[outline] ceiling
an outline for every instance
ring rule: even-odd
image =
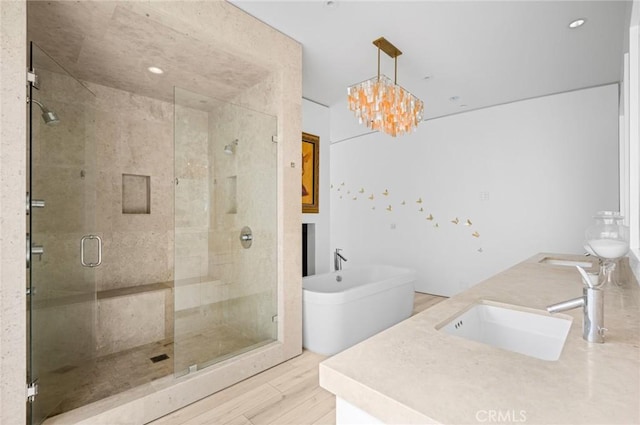
[[[330,8],[326,0],[282,1],[254,0],[231,0],[234,4],[301,43],[303,47],[303,94],[305,98],[330,106],[346,101],[346,87],[376,75],[377,50],[371,42],[383,35],[404,53],[398,58],[398,83],[425,101],[426,119],[534,97],[620,81],[625,30],[628,25],[631,6],[630,1],[407,1],[356,1],[334,0]],[[28,30],[30,38],[77,78],[172,102],[174,86],[214,94],[219,99],[229,99],[262,80],[271,70],[252,63],[212,40],[196,36],[198,31],[159,15],[152,2],[130,1],[28,1]],[[393,78],[393,60],[382,53],[382,72]],[[567,23],[579,17],[587,18],[586,25],[571,31]],[[160,77],[145,71],[149,65],[159,65],[167,71]],[[203,99],[192,102],[201,105]]]
[[[180,103],[204,110],[217,106],[217,101],[197,93],[205,93],[222,100],[229,100],[261,81],[269,74],[270,70],[228,51],[225,45],[216,45],[216,41],[198,35],[198,31],[180,22],[174,22],[164,16],[148,2],[131,1],[29,1],[27,9],[28,36],[53,59],[47,61],[45,55],[39,55],[35,67],[46,68],[55,60],[61,67],[78,79],[92,82],[169,102],[174,102],[174,86],[181,88],[179,99]],[[159,66],[165,71],[163,75],[155,75],[147,71],[148,66]]]
[[[235,5],[301,43],[303,47],[303,97],[328,106],[346,101],[346,87],[377,75],[377,50],[371,42],[383,35],[404,53],[398,58],[398,84],[425,101],[425,118],[432,118],[514,101],[621,81],[625,30],[628,26],[631,3],[626,1],[347,1],[259,1],[231,0]],[[382,53],[382,72],[393,78],[393,60]],[[587,23],[578,29],[570,30],[568,24],[576,18],[585,18]]]

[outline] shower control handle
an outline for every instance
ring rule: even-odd
[[[243,248],[247,249],[251,247],[253,239],[252,231],[248,226],[244,226],[241,230],[239,239],[241,244]]]
[[[45,201],[43,200],[33,199],[31,202],[31,208],[44,208],[45,206]]]
[[[45,201],[43,200],[35,199],[31,199],[31,196],[29,192],[27,192],[26,197],[26,214],[29,215],[31,210],[34,208],[44,208],[45,206]]]
[[[91,267],[91,268],[100,266],[102,262],[102,240],[99,236],[95,235],[86,235],[81,238],[80,247],[80,262],[83,267]],[[98,244],[98,257],[97,262],[94,263],[85,261],[84,250],[86,240],[97,240]]]
[[[32,245],[30,235],[28,232],[26,235],[26,268],[30,268],[32,259],[34,255],[38,255],[40,259],[44,252],[44,247],[40,245]]]

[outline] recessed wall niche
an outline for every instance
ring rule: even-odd
[[[229,214],[237,214],[237,176],[229,176],[226,180],[226,212]]]
[[[122,174],[122,214],[150,214],[150,176],[127,174]]]

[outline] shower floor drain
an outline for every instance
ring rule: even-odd
[[[160,355],[149,358],[154,363],[169,359],[169,356],[166,354],[162,354]]]

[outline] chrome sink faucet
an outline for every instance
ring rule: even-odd
[[[604,291],[600,288],[604,283],[603,277],[599,275],[597,283],[592,282],[586,272],[580,267],[576,266],[582,277],[584,285],[582,297],[577,298],[551,305],[547,307],[547,312],[554,313],[570,310],[576,308],[583,307],[583,339],[589,342],[600,343],[604,343],[604,334],[607,329],[604,326]]]
[[[342,270],[342,261],[347,261],[347,259],[339,252],[343,250],[341,249],[336,248],[335,252],[334,253],[334,267],[336,271]]]

